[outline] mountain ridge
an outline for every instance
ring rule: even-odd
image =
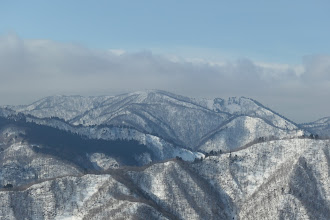
[[[204,219],[317,219],[326,220],[330,218],[330,139],[321,133],[327,134],[327,119],[305,125],[298,125],[251,99],[243,97],[224,99],[193,99],[165,92],[154,91],[123,94],[118,96],[85,98],[81,96],[59,96],[38,101],[29,107],[25,106],[0,108],[0,186],[0,218],[11,220],[20,219],[189,219],[195,220]],[[320,130],[320,136],[315,135],[315,128]]]
[[[43,110],[38,108],[31,108],[31,106],[19,107],[13,107],[12,109],[25,114],[30,114],[36,117],[42,118],[49,117],[58,117],[63,119],[74,125],[99,125],[130,126],[144,133],[155,134],[163,139],[174,143],[185,148],[194,149],[200,145],[201,140],[208,136],[210,132],[219,128],[221,124],[228,122],[238,116],[248,116],[261,119],[275,127],[280,129],[297,130],[303,130],[300,126],[294,123],[277,113],[270,110],[254,100],[245,97],[237,98],[230,98],[226,101],[218,98],[212,100],[208,99],[194,99],[173,94],[168,92],[156,90],[145,92],[141,92],[129,93],[116,96],[86,97],[79,96],[75,107],[79,110],[71,109],[72,107],[70,102],[70,112],[66,114],[63,110],[60,111],[55,108],[53,113],[47,106],[57,104],[46,100],[47,114],[43,114]],[[84,100],[80,104],[79,99],[87,99],[86,103],[93,102],[89,99],[97,99],[96,104],[94,103],[87,108]],[[64,102],[77,97],[65,96],[64,100],[59,99],[61,109]],[[233,111],[229,109],[234,105],[239,111]],[[179,125],[173,118],[181,120]],[[189,136],[191,133],[198,134],[194,137]],[[197,119],[197,121],[191,121],[191,119]],[[244,105],[240,106],[242,101]],[[78,106],[82,106],[80,110]]]

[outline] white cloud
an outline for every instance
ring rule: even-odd
[[[124,54],[125,52],[126,54],[126,51],[122,49],[110,49],[109,51],[114,54],[119,56]]]
[[[303,59],[304,66],[305,68],[305,72],[303,76],[303,78],[309,81],[317,81],[315,82],[327,80],[328,82],[330,79],[330,56],[326,55],[319,55],[315,56],[305,56]]]
[[[304,57],[302,65],[295,65],[257,62],[247,59],[240,59],[235,61],[195,59],[154,54],[148,51],[133,53],[118,49],[104,50],[95,50],[72,44],[55,42],[48,40],[30,40],[22,39],[13,33],[0,37],[0,104],[13,104],[26,103],[48,95],[59,94],[74,94],[89,95],[112,94],[131,91],[149,89],[162,89],[185,95],[203,97],[248,96],[270,105],[283,114],[300,121],[315,119],[322,116],[330,115],[330,104],[326,101],[330,92],[330,55]],[[305,105],[309,107],[300,108]]]

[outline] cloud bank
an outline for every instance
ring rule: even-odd
[[[183,58],[175,58],[146,51],[131,53],[120,50],[95,50],[79,45],[68,43],[60,43],[48,40],[29,40],[23,39],[14,34],[8,34],[0,37],[0,105],[13,104],[26,104],[43,97],[56,94],[105,95],[110,95],[139,90],[152,89],[161,89],[184,95],[199,97],[214,97],[245,96],[254,98],[284,115],[298,122],[305,122],[325,116],[330,116],[330,104],[329,100],[330,90],[330,56],[324,55],[304,56],[300,65],[293,66],[285,64],[263,63],[246,59],[241,59],[234,61],[226,61],[212,62],[205,60],[190,60]]]

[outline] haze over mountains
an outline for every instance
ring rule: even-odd
[[[330,121],[328,117],[308,124],[297,124],[252,99],[243,97],[204,99],[189,98],[163,91],[153,90],[152,91],[131,93],[115,96],[86,97],[78,96],[51,96],[25,106],[3,106],[0,110],[0,183],[3,187],[0,192],[0,219],[110,219],[201,219],[330,219]]]

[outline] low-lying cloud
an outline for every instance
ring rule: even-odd
[[[120,50],[94,50],[78,45],[67,43],[60,43],[48,40],[30,40],[22,39],[14,34],[0,36],[0,104],[26,104],[43,97],[56,94],[105,95],[111,95],[126,92],[149,89],[162,89],[189,96],[206,97],[246,96],[254,98],[294,120],[303,122],[330,115],[330,105],[328,96],[330,95],[330,55],[319,55],[303,57],[301,65],[262,63],[246,59],[241,59],[234,61],[226,61],[212,62],[200,60],[174,59],[164,55],[160,55],[147,51],[131,53]]]

